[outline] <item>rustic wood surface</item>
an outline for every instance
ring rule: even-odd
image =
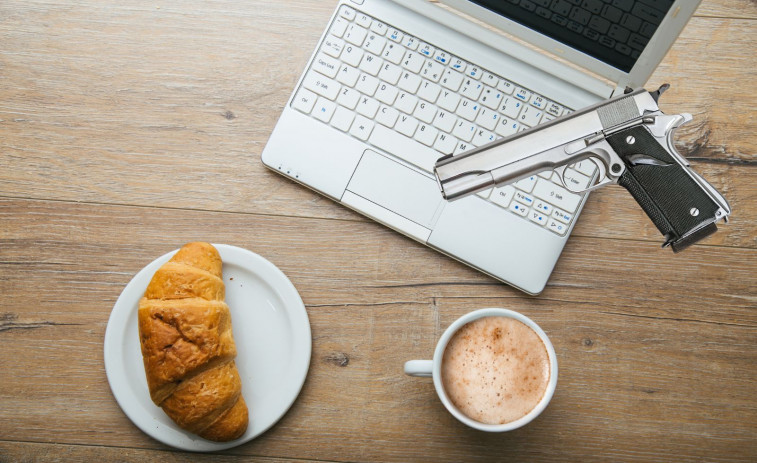
[[[545,291],[537,298],[528,296],[418,244],[264,169],[258,157],[336,2],[311,0],[227,2],[216,1],[6,0],[0,3],[0,412],[0,461],[249,461],[446,461],[757,461],[757,140],[755,136],[757,5],[753,0],[705,0],[648,85],[673,84],[662,103],[664,110],[692,112],[696,120],[677,135],[680,151],[730,200],[734,219],[714,236],[681,255],[659,250],[660,234],[623,189],[609,186],[592,195]],[[103,365],[103,336],[112,306],[129,279],[150,261],[192,239],[243,246],[272,261],[290,277],[306,304],[313,331],[313,353],[308,378],[296,403],[276,426],[250,443],[212,456],[177,452],[140,432],[121,411],[110,392]],[[467,311],[490,306],[512,307],[537,321],[553,340],[561,367],[557,391],[551,404],[538,420],[512,433],[493,435],[469,430],[449,415],[436,398],[431,382],[402,375],[403,362],[428,357],[445,326]]]

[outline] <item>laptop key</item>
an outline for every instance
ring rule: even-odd
[[[432,104],[425,101],[420,101],[416,108],[413,115],[420,120],[426,123],[431,123],[434,119],[437,112],[437,108]]]
[[[328,77],[332,78],[336,77],[340,63],[335,59],[323,53],[319,53],[316,57],[313,64],[313,69]]]
[[[511,211],[522,217],[524,217],[527,215],[529,210],[528,206],[526,206],[514,200],[509,208],[510,212]]]
[[[630,47],[640,51],[642,51],[645,47],[648,42],[648,40],[639,35],[634,33],[630,35],[630,37],[627,43]]]
[[[444,110],[437,111],[437,113],[433,122],[433,125],[438,128],[442,131],[447,133],[451,132],[454,126],[456,119],[454,115],[449,112]]]
[[[398,118],[400,113],[395,109],[389,106],[383,105],[379,109],[376,118],[376,122],[390,128],[394,126]]]
[[[629,12],[630,12],[633,6],[634,2],[634,0],[613,0],[612,5],[618,8],[619,8],[624,11]]]
[[[606,34],[610,27],[610,22],[605,19],[595,15],[591,19],[589,23],[589,28],[593,29],[602,34]]]
[[[605,5],[601,14],[604,18],[608,19],[611,23],[618,23],[621,19],[623,14],[622,10],[619,9],[608,4],[609,5]]]
[[[600,14],[603,7],[603,2],[600,0],[583,0],[581,7],[596,15]]]
[[[368,74],[363,73],[359,77],[355,88],[362,93],[366,95],[373,96],[375,92],[378,87],[380,81],[376,78]]]
[[[591,18],[591,14],[586,10],[577,7],[573,7],[569,15],[569,19],[579,23],[584,26],[588,24]]]
[[[375,117],[380,105],[378,101],[372,98],[365,96],[360,97],[360,98],[356,109],[358,113],[371,119]]]
[[[649,38],[651,38],[654,33],[656,29],[656,26],[648,22],[643,22],[642,26],[640,27],[639,32],[642,36]]]
[[[413,112],[418,102],[418,98],[411,94],[403,91],[400,92],[398,97],[395,101],[395,107],[399,110],[405,113],[410,114]]]
[[[341,59],[344,63],[356,68],[362,59],[364,54],[363,50],[358,47],[351,45],[345,46]]]
[[[361,46],[366,38],[368,31],[364,28],[354,23],[349,25],[345,34],[344,35],[344,39],[349,42],[357,46]]]
[[[439,132],[437,129],[430,125],[425,123],[419,125],[418,129],[416,130],[414,138],[419,142],[427,146],[432,146],[434,143]]]
[[[331,120],[330,124],[334,127],[344,132],[348,131],[350,128],[355,116],[354,112],[342,106],[338,106]]]
[[[608,36],[620,42],[625,42],[629,39],[630,31],[618,25],[613,24],[610,28],[608,32]]]
[[[316,94],[306,89],[302,88],[298,92],[295,97],[292,101],[292,106],[302,112],[306,114],[310,113],[315,103],[317,98]]]
[[[495,134],[486,130],[480,129],[476,131],[471,143],[476,146],[481,146],[492,142],[496,140],[497,138]]]
[[[637,32],[642,23],[641,19],[635,16],[625,13],[622,18],[619,24],[624,27],[634,32]]]
[[[371,24],[370,29],[374,32],[382,36],[386,34],[388,28],[387,28],[386,24],[383,23],[379,21],[374,20]]]
[[[434,149],[439,152],[446,155],[452,154],[458,142],[458,140],[451,135],[443,132],[439,134],[434,145]]]
[[[463,118],[469,121],[474,121],[478,114],[480,107],[476,102],[468,99],[464,98],[458,107],[457,114]]]
[[[356,13],[354,9],[347,6],[343,6],[340,10],[339,15],[340,13],[340,16],[348,20],[349,21],[351,21],[355,19]]]
[[[476,130],[476,126],[468,122],[463,119],[459,119],[453,130],[453,135],[458,138],[468,143],[472,140]]]
[[[511,185],[504,185],[506,186],[495,188],[493,191],[489,199],[496,204],[502,207],[506,208],[509,206],[515,192],[515,188]]]
[[[535,13],[543,18],[548,19],[552,16],[552,12],[549,9],[541,7],[537,7]]]
[[[518,87],[520,88],[516,88],[514,96],[518,99],[519,99],[526,102],[530,100],[532,93],[529,91],[523,88]]]
[[[572,220],[573,216],[573,214],[565,211],[563,211],[557,208],[555,208],[552,212],[551,216],[556,219],[563,223],[567,224],[568,223]]]
[[[350,134],[361,140],[367,140],[371,134],[373,130],[374,126],[374,122],[362,116],[357,115],[352,125],[350,130]]]
[[[336,98],[341,86],[338,82],[314,71],[312,71],[307,74],[303,80],[303,86],[308,89],[330,100],[334,100]]]
[[[632,50],[632,49],[623,43],[618,43],[614,46],[615,50],[627,56],[631,54]]]
[[[661,22],[665,15],[663,12],[640,3],[636,3],[632,10],[632,14],[639,17],[643,20],[651,23],[656,25]]]
[[[599,43],[605,46],[605,47],[612,48],[615,46],[616,41],[613,39],[607,36],[602,35],[604,36],[600,36],[599,41]]]
[[[337,106],[333,102],[325,99],[321,97],[319,97],[313,109],[312,115],[316,118],[326,123],[330,121],[332,116]]]
[[[322,49],[324,53],[329,55],[334,58],[338,58],[342,51],[345,45],[344,41],[331,35],[324,40]]]
[[[394,102],[399,92],[397,88],[393,86],[389,85],[385,83],[381,83],[378,88],[374,96],[380,101],[388,105],[392,105]]]
[[[441,91],[441,87],[438,85],[428,81],[424,80],[420,86],[417,95],[421,98],[431,103],[435,103]]]
[[[359,77],[360,73],[357,69],[351,66],[346,65],[342,65],[336,77],[337,80],[343,84],[349,87],[354,87]]]
[[[336,37],[342,37],[349,23],[343,18],[337,18],[334,22],[330,32]]]
[[[572,213],[577,209],[581,199],[581,196],[570,192],[566,189],[542,178],[539,177],[533,191],[533,195],[559,208]]]
[[[364,55],[364,57],[359,66],[360,69],[364,71],[373,76],[377,76],[381,68],[383,63],[382,59],[369,53]]]
[[[558,222],[553,219],[550,218],[547,227],[549,230],[559,234],[560,235],[564,235],[568,228],[567,226]]]
[[[375,55],[381,55],[387,42],[385,38],[376,33],[368,34],[367,39],[363,45],[364,49]]]
[[[372,19],[368,16],[364,14],[357,14],[355,20],[357,24],[365,28],[369,28],[372,22]]]
[[[419,124],[418,120],[411,116],[401,114],[395,127],[398,132],[408,137],[412,137],[415,133],[416,130]]]
[[[389,30],[388,38],[393,41],[399,43],[403,41],[404,35],[398,30],[393,28]]]
[[[513,120],[506,118],[501,118],[494,131],[499,135],[505,137],[514,134],[519,131],[520,124]]]
[[[564,16],[568,16],[571,12],[572,6],[570,3],[565,0],[555,0],[550,7],[552,11],[560,15]]]
[[[521,0],[520,5],[520,7],[530,12],[533,12],[536,8],[537,7],[535,3],[534,3],[530,0]]]
[[[360,93],[356,90],[348,87],[344,87],[340,89],[338,98],[336,102],[343,106],[353,110],[355,109],[358,103],[360,97]]]
[[[568,24],[569,20],[565,17],[556,13],[552,15],[551,20],[553,22],[561,26],[565,26]]]

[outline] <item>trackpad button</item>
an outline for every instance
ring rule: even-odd
[[[403,165],[373,151],[366,149],[346,189],[407,219],[428,228],[432,228],[443,202],[441,193],[435,181]]]

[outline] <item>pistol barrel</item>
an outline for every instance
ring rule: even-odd
[[[604,130],[642,116],[645,111],[654,111],[658,109],[655,101],[646,90],[640,89],[631,93],[600,103],[458,155],[448,155],[437,160],[434,171],[443,196],[446,200],[454,200],[496,186],[513,182],[543,170],[553,169],[581,160],[575,154],[581,149],[574,149],[575,145],[596,135],[602,135]]]

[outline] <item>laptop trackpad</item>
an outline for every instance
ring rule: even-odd
[[[409,220],[430,229],[433,225],[444,202],[439,189],[435,181],[401,164],[371,150],[366,150],[363,155],[346,189]]]

